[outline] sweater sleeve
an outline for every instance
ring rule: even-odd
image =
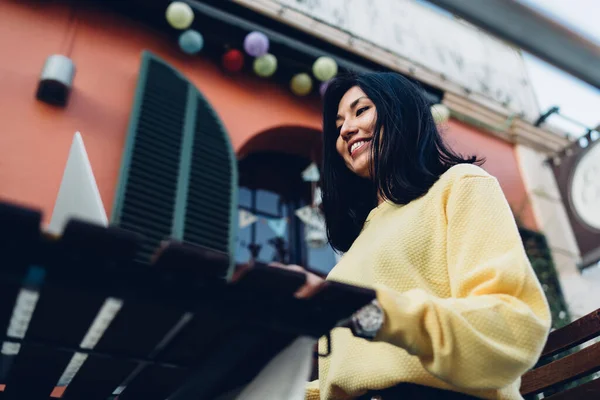
[[[315,380],[308,383],[306,389],[305,396],[305,400],[320,400],[319,380]]]
[[[446,199],[447,237],[447,264],[452,296],[448,298],[437,297],[421,289],[398,293],[385,286],[376,286],[377,296],[387,318],[376,339],[401,347],[419,359],[425,369],[438,378],[456,387],[471,389],[500,389],[512,383],[535,364],[546,341],[550,325],[549,307],[540,285],[527,258],[510,208],[496,179],[489,175],[461,177],[451,186]]]

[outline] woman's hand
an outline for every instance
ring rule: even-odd
[[[308,298],[312,296],[322,289],[325,284],[326,284],[326,280],[313,273],[307,271],[299,265],[286,265],[278,262],[274,262],[269,264],[269,266],[291,270],[296,271],[302,273],[306,275],[306,283],[295,292],[294,296],[299,299]]]

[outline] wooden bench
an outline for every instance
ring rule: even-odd
[[[600,341],[581,349],[577,349],[578,346],[600,336],[600,309],[599,309],[551,333],[538,364],[535,368],[524,375],[522,379],[521,394],[527,398],[535,398],[535,394],[544,393],[546,399],[558,400],[569,399],[585,400],[600,399],[600,378],[593,379],[573,387],[567,385],[582,378],[589,377],[596,372],[600,371]]]

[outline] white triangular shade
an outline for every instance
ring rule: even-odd
[[[316,187],[314,191],[314,196],[313,202],[315,206],[320,206],[322,203],[322,190],[320,187]]]
[[[318,229],[325,229],[325,225],[324,218],[321,214],[316,207],[314,207],[307,205],[295,211],[295,215],[304,223]]]
[[[267,223],[270,228],[276,233],[277,237],[283,237],[285,236],[285,232],[287,228],[287,219],[285,218],[274,218],[270,219],[267,219]]]
[[[312,364],[313,350],[316,343],[315,339],[307,337],[300,337],[274,357],[267,365],[255,378],[251,383],[249,383],[236,400],[255,400],[274,399],[301,400],[305,398],[305,386],[310,374]]]
[[[317,165],[313,162],[302,172],[302,176],[304,181],[311,182],[318,182],[320,178],[320,174]]]
[[[249,211],[240,209],[239,212],[239,227],[242,229],[254,223],[258,220],[258,217],[250,212]]]
[[[312,207],[309,205],[300,208],[295,211],[295,215],[303,222],[306,224],[310,223],[313,213]]]
[[[103,226],[108,226],[108,220],[85,148],[81,134],[77,131],[74,136],[53,212],[50,223],[47,228],[48,233],[61,234],[66,224],[70,219],[75,218]]]

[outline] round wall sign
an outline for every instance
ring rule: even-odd
[[[570,194],[572,208],[581,221],[595,229],[600,230],[600,141],[596,141],[591,149],[584,154],[578,162],[574,170],[571,181]]]

